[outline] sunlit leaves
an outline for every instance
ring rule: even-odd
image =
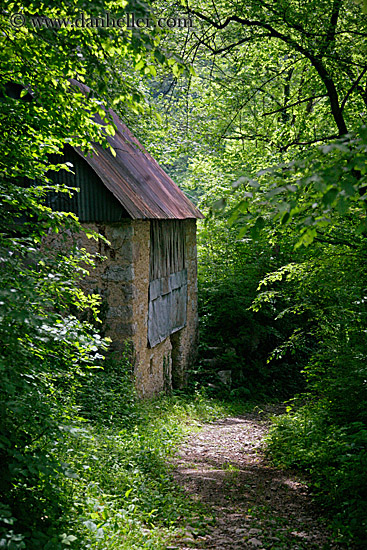
[[[365,230],[365,197],[362,191],[366,184],[364,170],[357,170],[356,166],[363,168],[367,160],[367,144],[364,127],[355,135],[349,135],[342,139],[312,150],[301,159],[269,169],[259,171],[253,178],[242,176],[236,180],[233,186],[239,202],[232,207],[229,219],[230,224],[236,223],[241,228],[240,216],[245,200],[247,216],[246,224],[254,237],[259,231],[258,217],[260,212],[265,212],[269,223],[290,226],[298,241],[297,246],[311,244],[316,236],[318,229],[338,224],[338,217],[352,213],[355,220],[363,218],[359,224],[353,223],[351,229],[359,234]],[[256,186],[251,182],[256,180]]]

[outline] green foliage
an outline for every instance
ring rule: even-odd
[[[195,376],[199,383],[219,384],[217,371],[230,369],[232,373],[232,395],[257,398],[266,397],[288,397],[303,388],[304,380],[301,371],[308,353],[307,344],[302,339],[293,337],[293,345],[280,349],[283,343],[291,338],[297,326],[292,316],[281,316],[274,322],[274,309],[271,303],[257,311],[251,306],[257,294],[258,281],[270,270],[282,264],[292,253],[291,248],[285,244],[282,250],[278,247],[263,241],[255,242],[249,239],[239,239],[236,229],[229,229],[225,221],[209,217],[199,234],[199,306],[201,353],[202,359],[196,371]],[[220,386],[219,390],[221,394],[225,393],[225,388]],[[286,303],[283,297],[282,304]]]
[[[367,137],[366,128],[362,125],[355,134],[349,134],[341,139],[303,153],[300,159],[288,163],[280,164],[258,172],[253,177],[241,176],[233,185],[236,190],[237,200],[242,199],[231,210],[230,223],[242,228],[246,223],[246,231],[250,227],[253,236],[257,236],[260,230],[264,228],[264,223],[260,224],[259,211],[266,218],[267,224],[275,226],[280,231],[297,235],[296,248],[302,245],[308,246],[315,240],[324,238],[337,243],[349,243],[356,246],[361,240],[361,235],[366,229],[365,211],[366,169],[366,151]]]
[[[354,69],[354,63],[366,66],[363,57],[366,26],[360,5],[347,0],[316,2],[298,4],[287,0],[266,2],[250,1],[245,4],[229,0],[225,0],[214,6],[203,0],[198,2],[185,2],[187,9],[196,19],[198,30],[192,40],[200,53],[206,50],[210,57],[206,59],[219,100],[216,107],[219,114],[224,103],[227,107],[224,115],[219,116],[220,135],[226,139],[242,141],[247,144],[259,141],[262,150],[272,146],[283,151],[305,144],[329,138],[331,134],[341,135],[346,134],[348,125],[356,120],[365,107],[363,87],[358,85],[367,78],[364,69],[362,74]],[[202,59],[198,54],[196,58],[198,66]],[[192,55],[192,51],[187,47],[188,55]]]
[[[183,522],[205,525],[207,512],[192,501],[174,485],[168,459],[192,425],[225,416],[236,410],[197,393],[194,399],[181,396],[161,397],[148,402],[138,400],[133,389],[131,365],[127,353],[119,360],[112,358],[107,361],[104,368],[68,373],[63,370],[62,404],[60,394],[52,399],[42,388],[37,379],[37,396],[44,401],[43,411],[34,399],[32,412],[38,411],[39,418],[27,410],[30,416],[21,428],[28,439],[22,458],[20,429],[14,434],[15,448],[10,457],[5,457],[10,470],[2,473],[2,483],[13,483],[13,487],[1,487],[6,500],[1,506],[1,543],[15,549],[27,548],[32,549],[95,548],[127,550],[149,548],[164,549]],[[37,434],[37,420],[48,430]],[[18,407],[14,412],[20,420],[24,420]],[[2,437],[2,449],[6,450],[8,442]],[[31,426],[34,431],[34,440],[30,442]],[[52,388],[55,394],[60,389],[55,384]],[[26,398],[31,398],[33,394],[27,389]]]
[[[365,543],[367,530],[366,510],[367,502],[367,494],[365,486],[365,474],[367,466],[367,431],[365,423],[356,421],[344,424],[335,424],[330,414],[327,400],[314,404],[310,404],[275,421],[268,442],[268,451],[275,464],[282,467],[302,469],[309,474],[314,495],[327,512],[333,511],[332,526],[341,539],[353,538],[356,542]]]
[[[134,384],[132,368],[129,357],[131,356],[128,343],[122,356],[118,354],[111,355],[101,368],[90,371],[83,379],[83,383],[77,390],[77,399],[81,415],[89,421],[99,425],[117,429],[121,428],[128,427],[139,421],[139,411]]]
[[[201,383],[214,381],[218,369],[231,368],[235,384],[232,395],[290,395],[308,383],[308,403],[294,415],[282,419],[272,433],[269,448],[278,463],[307,470],[313,480],[315,494],[334,514],[340,534],[365,538],[366,406],[366,347],[362,335],[366,332],[365,223],[366,132],[364,126],[366,101],[365,23],[360,2],[336,1],[301,3],[282,1],[257,2],[181,3],[183,10],[196,16],[196,32],[127,29],[32,26],[13,28],[8,16],[17,11],[29,18],[36,13],[52,18],[78,16],[86,3],[76,0],[54,6],[36,1],[26,4],[7,1],[2,10],[0,112],[3,137],[0,159],[1,194],[0,235],[2,278],[0,284],[0,392],[1,546],[17,549],[108,548],[165,548],[169,531],[190,514],[190,505],[175,489],[164,462],[185,431],[183,425],[189,418],[213,418],[222,412],[200,391],[192,403],[178,397],[137,405],[128,358],[98,366],[106,343],[97,335],[99,299],[75,290],[77,279],[93,264],[84,251],[73,248],[68,255],[44,248],[47,233],[81,230],[75,218],[46,209],[43,198],[50,185],[48,177],[49,157],[67,143],[87,151],[93,141],[104,142],[104,131],[92,120],[95,113],[102,117],[106,134],[113,135],[114,125],[101,107],[101,100],[135,123],[145,110],[144,93],[157,103],[166,127],[157,129],[157,120],[139,122],[143,137],[208,215],[199,237],[202,349],[218,362],[210,371],[204,362],[197,367]],[[114,3],[99,0],[88,5],[89,16],[149,13],[149,6],[136,1]],[[74,77],[94,88],[96,95],[83,96],[69,81]],[[21,89],[18,99],[8,92],[10,82]],[[178,81],[188,60],[196,67]],[[94,327],[80,320],[84,310],[93,319]],[[164,7],[171,15],[176,6]]]
[[[0,364],[0,393],[2,406],[0,412],[0,457],[1,501],[6,513],[4,522],[1,526],[1,541],[14,539],[14,548],[23,548],[23,537],[27,538],[27,548],[39,548],[50,539],[66,499],[60,488],[60,478],[68,473],[68,468],[57,459],[54,450],[56,444],[62,444],[68,431],[72,430],[77,416],[74,400],[74,389],[86,369],[101,360],[100,350],[105,350],[107,344],[88,323],[83,323],[70,313],[71,308],[81,311],[88,308],[96,314],[97,298],[74,290],[78,276],[83,271],[79,264],[92,262],[86,253],[76,250],[68,256],[48,252],[41,244],[41,237],[47,226],[39,220],[38,224],[3,226],[0,241],[2,276],[0,284],[0,333],[1,339]],[[8,184],[6,199],[8,205],[13,208],[13,217],[22,215],[23,209],[16,208],[17,188]],[[29,194],[24,189],[24,195],[35,208],[41,196],[33,190]],[[5,519],[10,513],[11,523]]]
[[[308,393],[300,398],[301,408],[293,412],[276,422],[270,437],[268,447],[271,457],[279,465],[305,470],[309,475],[315,496],[325,509],[333,513],[333,526],[342,537],[353,537],[358,543],[366,539],[367,529],[365,513],[367,497],[363,480],[366,472],[367,442],[367,419],[366,414],[367,396],[365,359],[367,351],[365,341],[361,336],[365,331],[367,322],[365,300],[366,281],[364,263],[366,249],[363,241],[357,249],[342,245],[314,245],[313,254],[308,253],[302,263],[288,265],[269,275],[260,283],[261,291],[253,305],[255,309],[266,307],[271,299],[276,316],[298,315],[297,333],[309,344],[309,352],[304,368],[308,386]],[[283,342],[286,348],[291,342]]]
[[[163,159],[170,155],[173,172],[208,216],[199,233],[201,342],[204,359],[196,370],[197,381],[218,385],[217,370],[230,368],[238,385],[233,391],[247,397],[249,390],[260,395],[263,387],[299,392],[307,380],[306,404],[298,413],[283,418],[273,431],[268,449],[278,463],[308,471],[318,500],[333,514],[335,528],[347,539],[349,535],[365,546],[366,404],[366,297],[365,259],[366,255],[366,86],[367,70],[365,52],[366,27],[362,2],[336,1],[298,3],[283,1],[237,3],[227,0],[212,5],[206,1],[181,3],[194,16],[198,29],[184,44],[177,34],[177,47],[194,63],[196,76],[173,87],[167,99],[161,86],[167,126],[178,139],[161,148]]]
[[[75,537],[70,543],[71,548],[117,549],[122,550],[153,548],[164,549],[180,527],[188,523],[205,526],[207,511],[188,497],[174,484],[169,461],[178,444],[195,424],[225,416],[239,409],[210,399],[198,392],[193,399],[182,396],[159,397],[150,401],[137,400],[131,384],[131,365],[126,354],[120,362],[115,359],[107,361],[104,371],[98,373],[92,386],[89,379],[84,377],[78,392],[77,403],[88,416],[88,423],[83,422],[77,437],[70,437],[68,445],[59,449],[61,459],[67,462],[73,474],[65,483],[64,492],[68,494],[72,505],[64,514],[64,535]],[[101,401],[101,410],[97,409]]]
[[[50,165],[49,155],[61,151],[66,143],[89,151],[93,142],[105,144],[104,135],[114,133],[113,122],[100,105],[104,93],[107,106],[120,100],[121,108],[143,112],[142,98],[136,86],[135,65],[142,60],[142,71],[155,60],[159,41],[154,30],[137,34],[132,30],[124,32],[116,28],[79,28],[67,25],[60,28],[32,24],[31,17],[76,18],[85,8],[85,3],[76,1],[54,5],[37,1],[26,3],[8,1],[2,4],[1,27],[0,123],[3,137],[0,150],[0,337],[0,490],[1,496],[0,546],[15,549],[60,549],[74,544],[73,533],[63,535],[62,514],[66,519],[71,503],[66,481],[75,476],[68,460],[62,460],[62,456],[84,432],[80,427],[79,410],[76,401],[77,388],[84,378],[89,379],[88,368],[100,366],[107,343],[97,332],[99,297],[85,295],[78,287],[79,280],[94,263],[85,251],[72,246],[67,254],[46,245],[52,233],[58,233],[61,241],[71,232],[82,231],[74,216],[52,211],[44,205],[47,191],[73,192],[60,186],[51,186],[49,170],[74,169],[71,165]],[[110,11],[117,15],[134,6],[137,13],[146,13],[146,6],[120,2],[118,6],[98,1],[88,4],[89,16],[95,16]],[[72,77],[88,84],[97,92],[86,97],[72,83]],[[24,18],[24,25],[15,29],[11,17],[15,13]],[[94,114],[101,115],[104,125],[95,124]],[[84,311],[94,324],[81,321]],[[121,70],[113,69],[116,62],[120,62]]]

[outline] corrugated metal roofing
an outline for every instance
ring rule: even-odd
[[[49,192],[46,197],[46,204],[56,211],[71,212],[75,213],[81,222],[118,222],[130,216],[103,183],[100,178],[89,164],[71,147],[67,145],[62,155],[56,154],[50,156],[50,161],[55,164],[60,163],[72,162],[73,166],[73,172],[62,170],[56,172],[50,171],[50,177],[56,184],[63,184],[73,188],[79,188],[80,192],[74,192],[71,197],[67,193],[57,192]]]
[[[114,196],[133,219],[173,219],[204,218],[203,214],[197,209],[159,165],[153,157],[147,152],[114,112],[110,108],[110,113],[116,126],[117,130],[113,137],[107,136],[108,143],[114,148],[116,154],[115,158],[109,149],[105,149],[98,144],[94,144],[94,153],[85,156],[78,148],[74,148],[87,162]],[[72,79],[72,84],[77,85],[85,95],[91,91],[88,87]],[[103,124],[99,116],[95,116],[96,121]]]

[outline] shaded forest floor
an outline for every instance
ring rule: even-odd
[[[184,529],[174,542],[166,549],[204,549],[227,550],[252,549],[304,549],[333,550],[345,549],[346,546],[334,541],[325,521],[320,515],[320,511],[313,503],[307,484],[294,474],[271,467],[265,456],[263,439],[269,428],[269,414],[279,414],[285,411],[279,406],[267,406],[264,410],[256,409],[252,412],[205,424],[199,433],[192,434],[180,449],[174,461],[174,476],[177,483],[194,499],[202,503],[208,511],[207,525]]]

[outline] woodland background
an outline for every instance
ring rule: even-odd
[[[0,161],[1,188],[0,233],[1,267],[0,298],[0,425],[0,547],[12,549],[112,548],[164,548],[165,537],[192,508],[173,487],[164,462],[185,431],[183,419],[208,419],[249,401],[288,400],[288,413],[274,423],[267,449],[274,463],[308,472],[317,501],[325,508],[340,539],[361,544],[366,540],[367,394],[366,162],[367,158],[367,24],[365,3],[357,0],[279,0],[164,2],[76,0],[58,3],[6,1],[1,8]],[[49,170],[72,170],[72,166],[49,164],[48,155],[62,149],[65,143],[88,149],[115,129],[100,105],[112,106],[146,147],[207,216],[199,229],[200,357],[190,376],[188,392],[151,403],[138,403],[134,395],[128,359],[103,361],[108,344],[98,331],[98,296],[85,296],[76,286],[86,264],[94,264],[83,250],[74,249],[68,257],[40,251],[39,244],[46,232],[80,228],[73,215],[51,212],[42,201],[50,187]],[[61,17],[77,17],[81,12],[97,17],[102,13],[192,18],[193,27],[129,29],[61,27],[48,22]],[[86,83],[95,93],[86,99],[69,84],[70,77]],[[218,384],[217,370],[232,370],[232,388]],[[14,28],[10,14],[21,13],[28,18],[24,27]],[[94,124],[90,116],[97,111],[105,120],[104,130]],[[37,29],[29,21],[35,14],[49,18]],[[94,323],[81,322],[83,310],[93,311]]]

